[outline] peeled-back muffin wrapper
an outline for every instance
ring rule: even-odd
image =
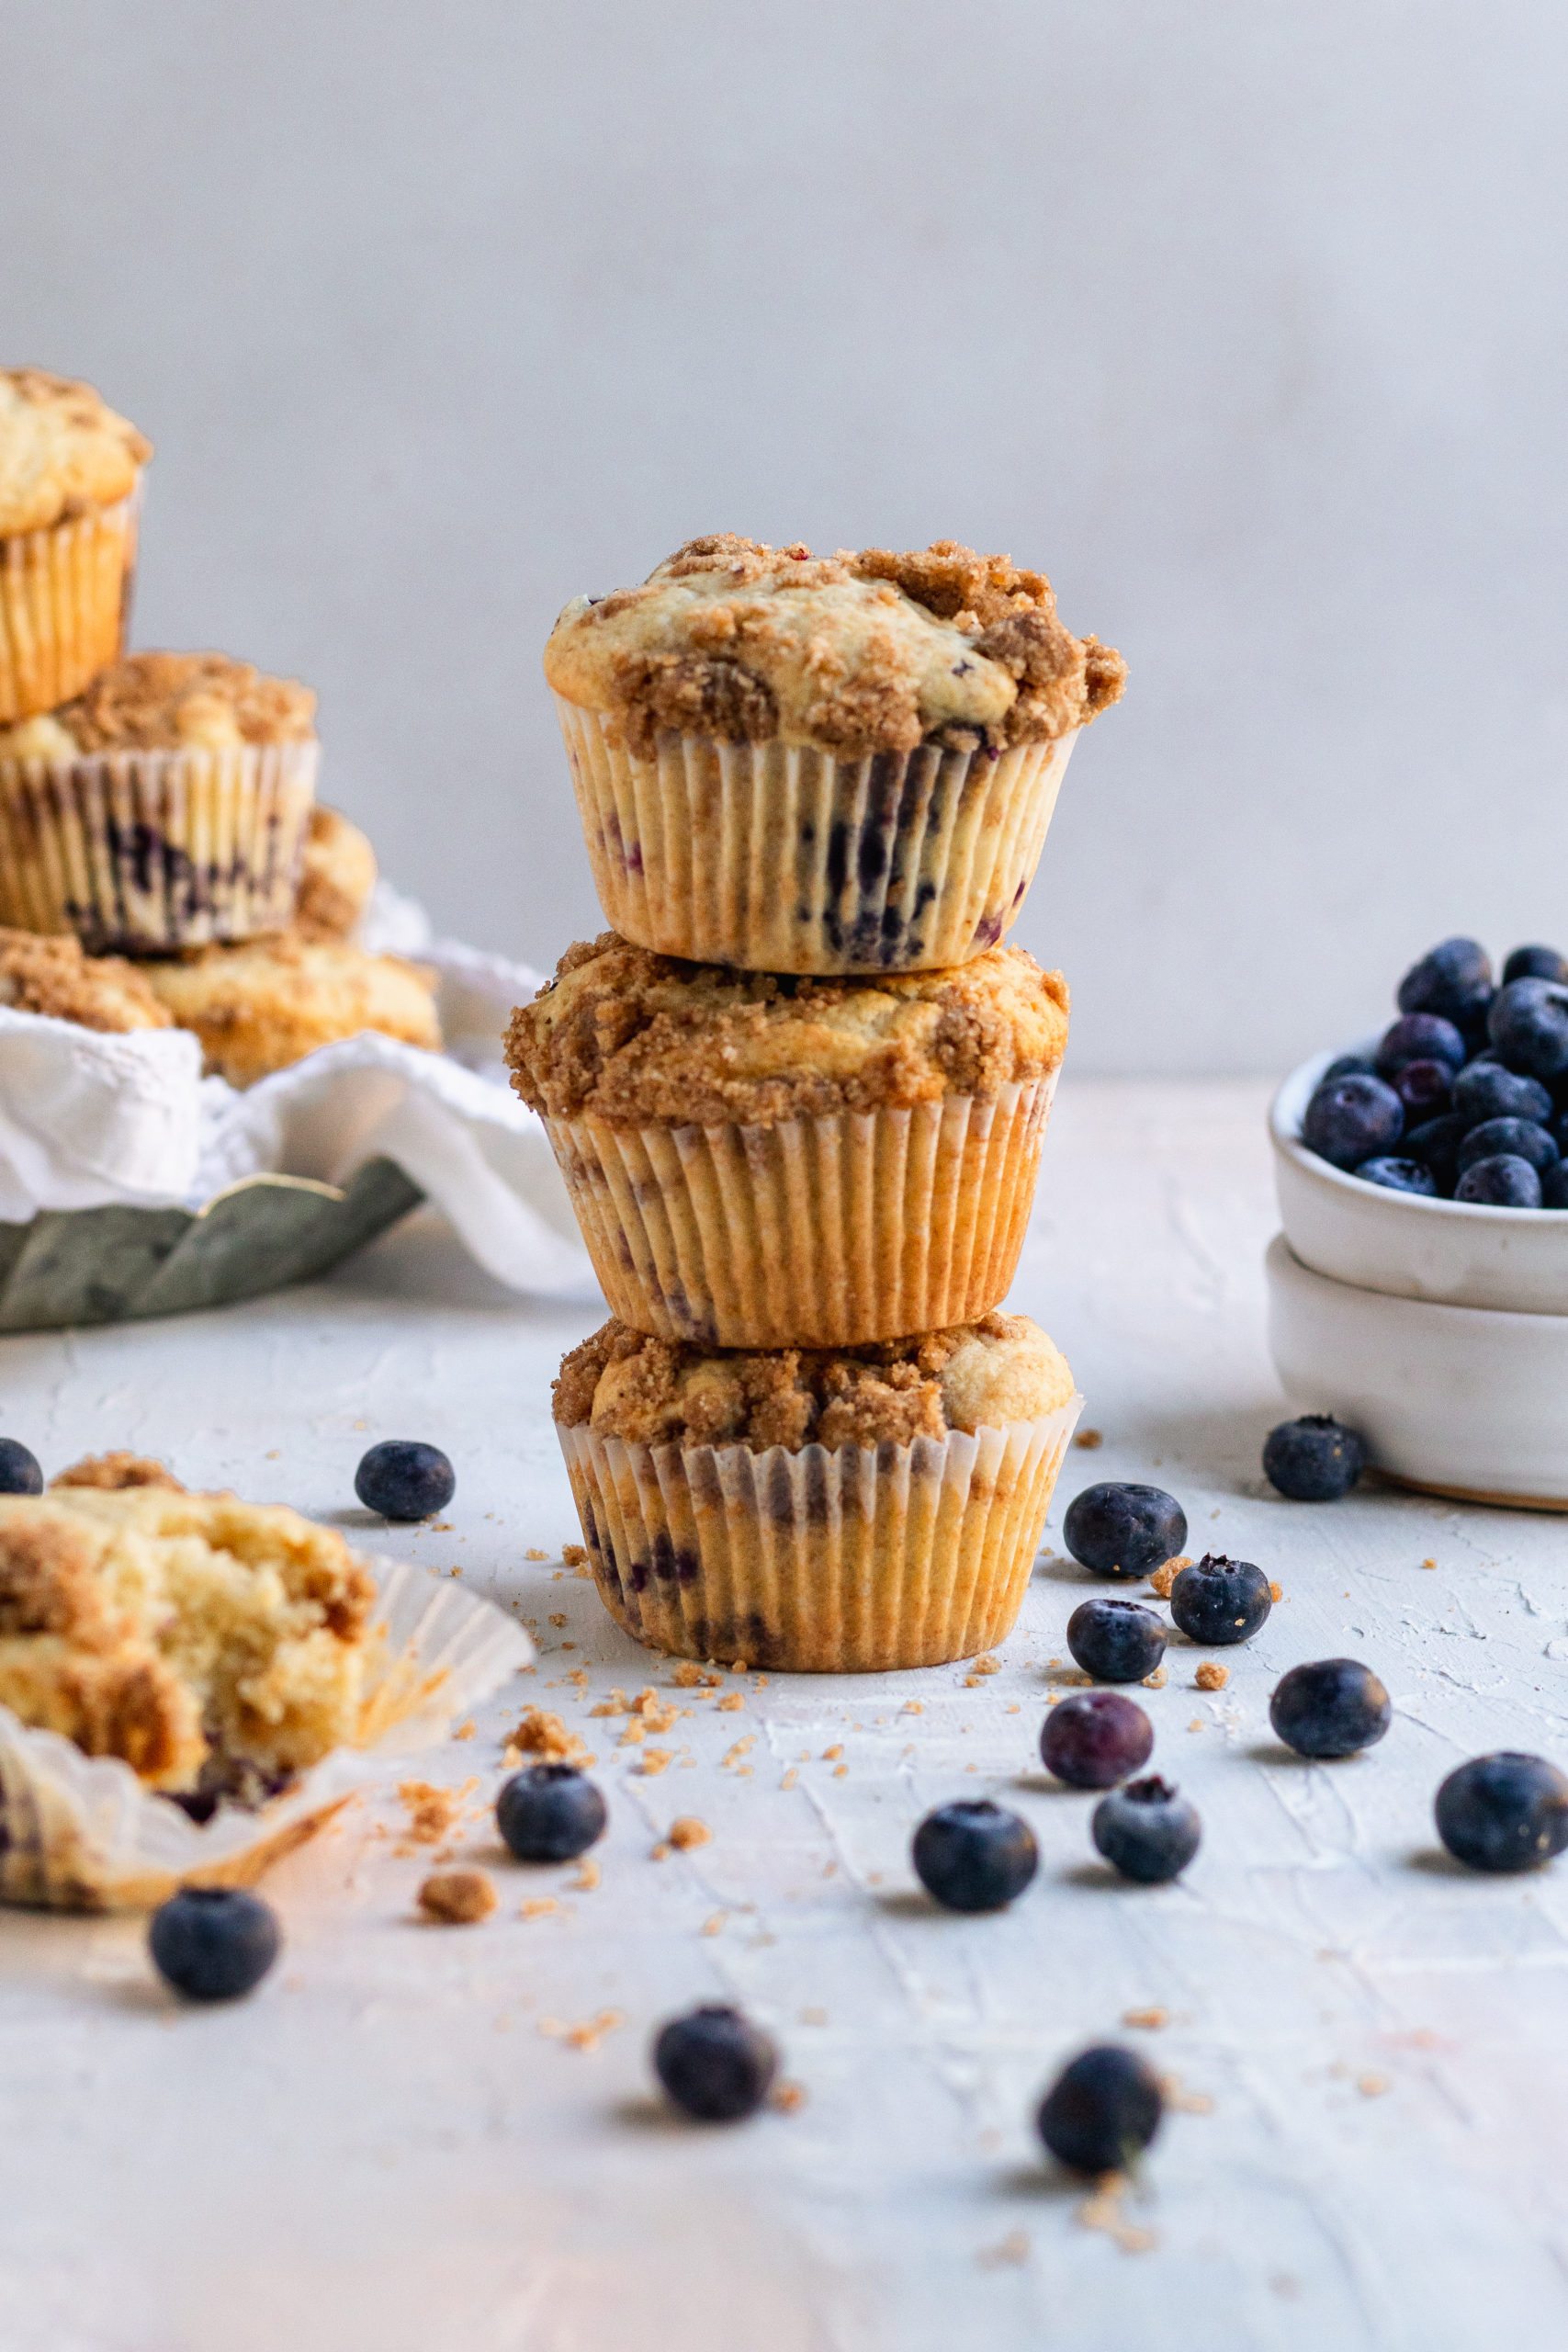
[[[379,1593],[355,1743],[334,1750],[282,1792],[254,1810],[222,1804],[209,1822],[198,1825],[169,1799],[151,1791],[119,1758],[87,1756],[59,1733],[25,1726],[9,1709],[0,1705],[0,1902],[63,1910],[133,1910],[155,1907],[183,1884],[252,1885],[271,1864],[310,1837],[361,1788],[385,1776],[399,1759],[444,1740],[454,1717],[484,1701],[536,1655],[526,1633],[493,1605],[415,1563],[370,1560]]]
[[[991,1097],[952,1096],[917,1105],[795,1119],[771,1125],[615,1127],[589,1118],[545,1121],[587,1249],[614,1314],[633,1329],[670,1340],[721,1347],[846,1346],[974,1321],[998,1304],[1010,1287],[1026,1229],[1057,1071],[1038,1080],[1009,1083]]]
[[[558,1428],[600,1595],[621,1627],[650,1648],[692,1658],[738,1660],[775,1671],[861,1672],[937,1665],[987,1650],[1010,1633],[1022,1600],[1053,1488],[1084,1399],[1076,1394],[1064,1407],[1032,1420],[900,1445],[775,1448],[650,1446],[596,1435],[588,1425]]]
[[[0,537],[0,724],[6,725],[52,709],[79,693],[97,673],[117,659],[123,646],[134,578],[141,483],[127,498],[35,531]]]
[[[964,964],[998,944],[1018,913],[1038,862],[1077,730],[1053,741],[963,752],[932,746],[842,759],[811,746],[725,741],[702,735],[660,734],[652,756],[633,754],[615,719],[556,697],[597,892],[609,922],[627,940],[661,954],[759,970],[817,974],[938,968]]]
[[[39,933],[74,931],[90,952],[164,953],[286,929],[292,920],[300,865],[314,796],[320,746],[312,741],[83,755],[73,760],[0,758],[0,923]]]

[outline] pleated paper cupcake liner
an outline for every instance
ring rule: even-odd
[[[772,1127],[738,1125],[617,1128],[591,1120],[545,1120],[596,1274],[615,1314],[631,1328],[667,1339],[723,1347],[844,1346],[976,1320],[1004,1298],[1012,1282],[1029,1216],[1056,1073],[982,1097],[953,1096],[911,1107],[792,1120]]]
[[[700,735],[660,734],[652,756],[633,755],[614,720],[556,696],[598,897],[612,925],[632,943],[677,956],[773,972],[828,973],[936,968],[961,965],[998,943],[1017,915],[1037,865],[1075,736],[1000,752],[919,749],[843,759],[806,745],[732,743]]]
[[[0,725],[51,710],[78,694],[98,672],[118,658],[124,641],[134,576],[141,488],[128,498],[37,531],[0,537]]]
[[[85,755],[72,761],[0,759],[0,923],[40,933],[75,932],[90,952],[166,953],[285,929],[291,921],[315,785],[320,746],[308,742]]]
[[[558,1429],[600,1595],[621,1628],[651,1648],[687,1657],[745,1661],[771,1671],[862,1672],[929,1666],[972,1656],[1001,1642],[1016,1621],[1061,1462],[1084,1400],[1077,1396],[1038,1419],[902,1445],[776,1448],[649,1446],[596,1436],[588,1426]]]
[[[176,1804],[146,1788],[122,1759],[89,1757],[57,1733],[27,1727],[0,1705],[0,1902],[57,1909],[97,1911],[153,1908],[182,1884],[251,1885],[275,1861],[315,1833],[357,1790],[386,1776],[401,1758],[443,1740],[455,1716],[479,1704],[535,1657],[528,1635],[497,1608],[413,1562],[370,1561],[379,1589],[378,1629],[382,1635],[367,1674],[356,1743],[331,1753],[282,1794],[254,1810],[222,1805],[209,1823],[197,1824]]]

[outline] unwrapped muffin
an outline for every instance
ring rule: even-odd
[[[288,933],[232,947],[211,947],[181,960],[147,962],[141,968],[149,987],[177,1026],[193,1030],[201,1042],[207,1070],[240,1089],[294,1063],[317,1047],[371,1030],[435,1052],[442,1042],[434,999],[434,977],[427,968],[391,956],[374,956],[344,941],[308,940]]]
[[[822,559],[725,534],[690,541],[638,587],[569,604],[545,649],[598,891],[606,914],[624,937],[664,953],[783,973],[931,968],[956,965],[997,944],[1016,916],[1036,865],[1068,754],[1078,730],[1122,694],[1125,667],[1118,654],[1065,628],[1044,576],[948,541],[909,554],[871,549]]]
[[[48,709],[74,695],[118,654],[123,639],[135,563],[137,505],[141,470],[152,454],[151,444],[89,386],[30,368],[0,369],[0,725]]]
[[[141,969],[124,958],[87,956],[74,935],[43,937],[23,931],[0,930],[0,1003],[20,1012],[62,1019],[99,1032],[120,1033],[172,1026],[172,1015],[155,997]]]
[[[991,1314],[970,1325],[852,1350],[727,1352],[698,1350],[637,1334],[614,1319],[565,1357],[553,1409],[600,1595],[623,1628],[659,1650],[786,1670],[864,1671],[938,1663],[987,1649],[1008,1634],[1017,1615],[1060,1464],[1080,1406],[1066,1360],[1030,1318]]]
[[[570,949],[534,1003],[514,1012],[504,1048],[518,1093],[543,1116],[598,1276],[615,1315],[637,1329],[711,1346],[841,1345],[968,1321],[998,1305],[1010,1285],[1028,1218],[1048,1112],[1068,1032],[1067,987],[1019,948],[998,947],[953,970],[834,979],[783,977],[688,963],[629,945],[613,933]]]

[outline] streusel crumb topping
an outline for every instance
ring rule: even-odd
[[[157,650],[127,655],[100,673],[80,695],[44,717],[0,735],[0,755],[63,757],[120,750],[216,749],[307,741],[313,737],[314,692],[298,682],[260,673],[255,666],[215,651],[185,653]]]
[[[0,1002],[18,1011],[66,1020],[100,1032],[121,1033],[171,1026],[172,1018],[134,966],[121,957],[87,957],[75,935],[44,935],[0,928]]]

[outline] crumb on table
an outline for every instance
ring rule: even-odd
[[[1160,1598],[1168,1598],[1177,1575],[1183,1569],[1192,1564],[1190,1555],[1173,1555],[1150,1576],[1149,1581],[1151,1589]]]
[[[474,1924],[491,1916],[499,1905],[493,1883],[486,1872],[473,1869],[432,1872],[420,1887],[418,1899],[422,1909],[433,1919],[446,1924]]]
[[[1229,1679],[1229,1668],[1215,1661],[1206,1660],[1198,1665],[1195,1677],[1195,1684],[1198,1689],[1207,1691],[1224,1690]]]
[[[409,1813],[406,1836],[418,1844],[438,1845],[449,1833],[458,1819],[463,1804],[479,1784],[472,1777],[457,1789],[438,1787],[423,1781],[412,1780],[399,1784],[398,1796]]]
[[[683,1815],[676,1818],[671,1824],[668,1832],[668,1842],[677,1849],[684,1850],[704,1846],[713,1841],[713,1832],[705,1823],[696,1816]]]
[[[1099,1449],[1103,1444],[1103,1433],[1096,1428],[1086,1428],[1076,1433],[1074,1440],[1075,1445],[1082,1450],[1090,1451]]]
[[[1270,1601],[1276,1604],[1281,1601],[1284,1598],[1282,1587],[1276,1581],[1270,1581],[1269,1588]]]
[[[505,1760],[509,1762],[529,1756],[554,1762],[566,1762],[583,1768],[597,1760],[576,1734],[568,1730],[559,1715],[537,1707],[529,1707],[507,1742]]]

